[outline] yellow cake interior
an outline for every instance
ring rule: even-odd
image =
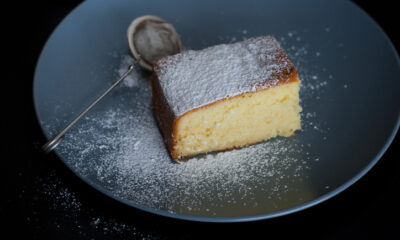
[[[299,104],[299,92],[300,82],[298,78],[296,80],[288,83],[254,92],[250,92],[216,102],[189,112],[180,117],[176,120],[174,132],[174,140],[172,148],[172,154],[178,158],[191,156],[212,151],[228,149],[249,145],[278,136],[293,136],[295,131],[301,129],[300,118],[301,108]]]

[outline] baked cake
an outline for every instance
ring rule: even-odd
[[[166,143],[174,160],[212,151],[232,149],[252,144],[278,136],[288,137],[293,136],[295,131],[301,128],[300,121],[301,108],[299,104],[299,95],[300,81],[296,69],[283,49],[273,36],[267,35],[231,44],[221,44],[197,51],[190,50],[158,60],[154,66],[151,79],[152,87],[152,99],[156,118]]]

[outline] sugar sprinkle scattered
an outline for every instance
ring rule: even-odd
[[[44,206],[48,203],[47,213],[41,213],[42,216],[50,216],[54,225],[60,232],[67,231],[71,234],[80,236],[89,239],[93,239],[91,235],[95,232],[100,233],[104,235],[116,237],[119,239],[129,237],[129,238],[152,239],[159,239],[159,237],[150,231],[142,229],[140,225],[133,225],[125,221],[100,215],[90,206],[84,205],[78,194],[68,187],[66,182],[58,176],[56,170],[52,170],[46,177],[42,178],[36,177],[35,184],[38,188],[33,198],[29,203],[34,210],[40,206],[41,211],[45,211]],[[26,221],[37,221],[37,211],[33,210],[33,216],[28,216]],[[21,198],[27,199],[31,196],[22,194]]]
[[[101,187],[115,196],[135,204],[172,213],[194,214],[207,212],[211,216],[222,216],[221,210],[228,206],[236,206],[251,211],[267,203],[273,208],[279,209],[283,207],[281,204],[286,195],[306,184],[306,171],[310,168],[307,161],[322,162],[318,157],[312,155],[307,151],[313,146],[300,143],[297,138],[277,138],[266,142],[235,150],[197,156],[179,164],[174,163],[169,156],[153,116],[151,105],[151,88],[141,75],[133,73],[123,85],[118,106],[89,114],[68,136],[60,145],[58,151],[72,169],[91,183]],[[334,79],[327,69],[329,79],[321,79],[316,69],[310,68],[305,57],[309,52],[307,45],[302,45],[295,39],[303,39],[296,30],[286,34],[290,39],[283,37],[278,38],[298,70],[302,81],[301,100],[321,98],[329,80]],[[303,106],[302,119],[302,131],[314,131],[322,134],[325,141],[326,123],[317,122],[318,113],[307,110],[307,106]],[[121,57],[121,63],[116,73],[121,75],[131,63],[131,58],[127,55]],[[93,218],[92,226],[101,226],[101,219]],[[62,196],[74,200],[74,196],[64,192]],[[54,131],[51,123],[45,125],[49,132]],[[260,194],[265,196],[264,204],[258,201]],[[298,196],[303,201],[307,201],[307,196]],[[78,202],[75,207],[79,209]]]

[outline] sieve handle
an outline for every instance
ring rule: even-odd
[[[129,66],[127,71],[116,81],[100,96],[93,102],[82,112],[70,123],[57,135],[52,139],[42,146],[42,150],[46,153],[48,153],[52,151],[63,139],[66,132],[72,127],[88,112],[101,100],[112,90],[124,80],[132,71],[140,60],[141,59],[137,59],[133,64]]]

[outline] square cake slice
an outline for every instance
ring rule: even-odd
[[[293,136],[295,131],[301,128],[300,119],[301,108],[299,104],[299,95],[300,81],[296,69],[283,49],[273,36],[267,35],[231,44],[221,44],[197,51],[191,50],[163,58],[156,62],[151,79],[152,87],[152,98],[155,116],[172,157],[176,162],[180,159],[202,153],[236,148],[252,144],[278,136],[288,137]]]

